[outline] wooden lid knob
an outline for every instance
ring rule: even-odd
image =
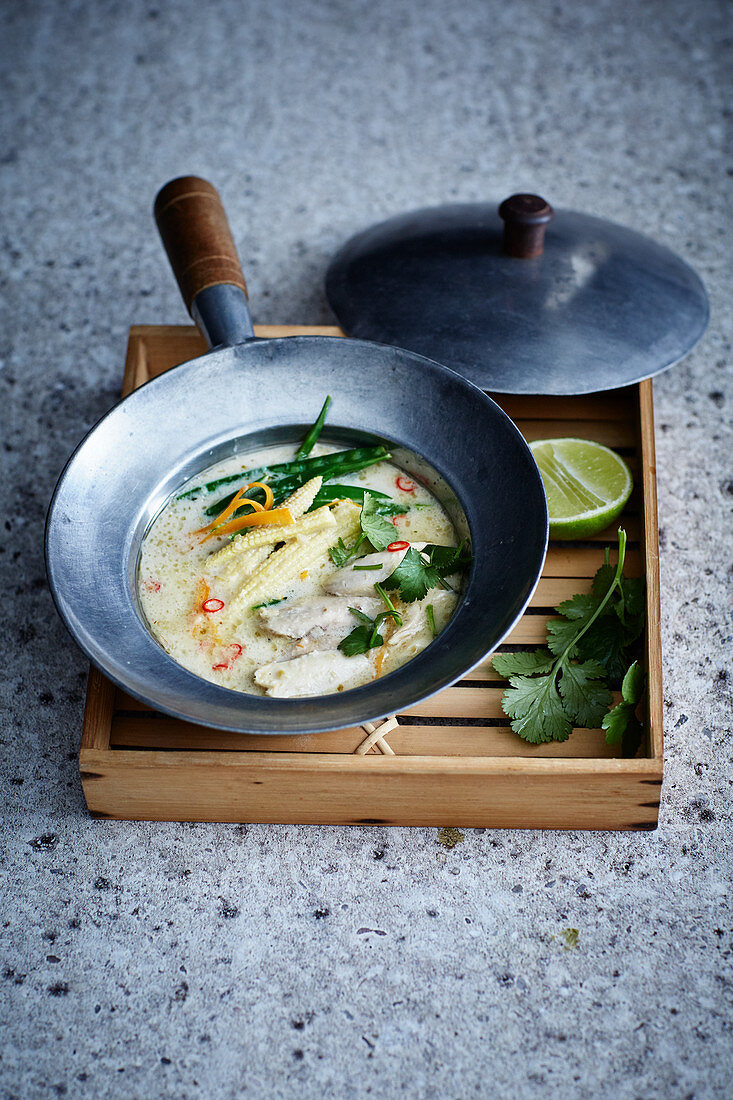
[[[498,207],[498,212],[504,223],[503,250],[506,255],[518,258],[534,258],[542,254],[546,227],[554,216],[553,208],[539,195],[519,193],[508,198]]]

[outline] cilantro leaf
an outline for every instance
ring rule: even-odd
[[[401,562],[390,576],[382,582],[384,588],[389,590],[397,588],[402,599],[408,603],[423,599],[429,589],[437,585],[441,579],[438,569],[426,563],[418,552],[414,548],[410,547],[405,554]]]
[[[438,570],[441,577],[457,572],[466,568],[471,564],[472,556],[463,539],[458,547],[454,547],[435,544],[429,544],[425,546],[421,554],[427,557],[429,564]]]
[[[378,515],[383,516],[402,516],[411,510],[411,506],[401,505],[396,502],[379,500],[376,509]],[[394,536],[394,527],[393,529],[393,538]]]
[[[618,619],[614,614],[600,616],[589,628],[582,640],[578,643],[577,652],[582,659],[595,659],[602,664],[612,684],[617,684],[623,676],[627,666],[624,650],[626,634],[620,627]]]
[[[593,595],[599,600],[603,599],[607,594],[614,580],[616,570],[609,562],[609,557],[608,550],[606,550],[604,562],[597,571],[593,579],[592,586]]]
[[[555,610],[567,619],[575,622],[589,619],[592,614],[596,611],[602,598],[589,594],[576,594],[576,595],[558,605]]]
[[[586,629],[601,604],[601,599],[591,594],[578,594],[558,605],[555,610],[564,618],[547,621],[547,645],[556,656],[561,656],[567,649],[569,658],[575,657],[578,651],[574,643],[582,630]]]
[[[336,545],[329,548],[328,553],[331,560],[336,566],[343,567],[355,555],[364,541],[368,540],[376,551],[383,551],[395,537],[395,530],[393,525],[379,513],[383,504],[381,500],[366,490],[360,490],[363,494],[363,501],[360,518],[361,529],[362,533],[351,548],[347,548],[340,537]]]
[[[501,676],[508,679],[511,675],[530,675],[549,671],[553,664],[552,656],[540,650],[513,653],[496,653],[491,657],[493,669]]]
[[[640,635],[643,629],[645,612],[644,599],[644,581],[640,578],[627,578],[621,577],[619,585],[619,599],[615,606],[616,613],[627,633],[627,644],[636,640]]]
[[[331,560],[334,564],[340,567],[346,564],[353,553],[353,549],[348,549],[340,536],[336,545],[329,548],[328,553]]]
[[[623,576],[627,534],[620,528],[618,565],[610,566],[608,553],[593,580],[591,593],[576,595],[560,604],[556,609],[560,617],[547,622],[547,650],[494,654],[493,665],[497,673],[508,678],[510,686],[504,693],[502,706],[515,732],[532,743],[566,739],[573,727],[594,728],[602,724],[608,744],[622,743],[623,755],[635,755],[643,732],[634,712],[643,690],[643,673],[635,661],[629,668],[628,649],[640,636],[644,626],[643,581]],[[608,684],[622,681],[622,702],[608,712],[612,697]]]
[[[602,727],[606,732],[606,742],[609,746],[621,743],[623,757],[633,757],[637,752],[643,738],[643,727],[636,716],[634,707],[626,703],[622,702],[607,713],[604,717]]]
[[[370,648],[383,645],[383,637],[378,633],[374,634],[373,625],[359,625],[339,643],[338,649],[347,656],[353,656],[367,653]]]
[[[558,657],[567,652],[568,659],[595,660],[601,663],[612,684],[619,683],[628,665],[627,649],[642,633],[644,622],[643,582],[638,578],[626,578],[605,560],[592,580],[592,594],[578,594],[560,604],[556,609],[562,618],[549,621],[547,625],[548,648]]]
[[[355,608],[350,607],[349,610],[357,619],[361,623],[368,626],[372,629],[374,628],[374,620],[365,613]]]
[[[510,676],[510,687],[505,693],[502,700],[502,709],[512,719],[510,727],[526,741],[535,744],[567,740],[572,730],[572,725],[565,710],[555,683],[555,672],[534,677]]]
[[[606,744],[613,745],[621,743],[623,735],[628,725],[630,714],[629,715],[630,708],[624,703],[620,703],[605,714],[602,721],[602,727],[606,733]]]
[[[566,709],[578,726],[585,728],[595,728],[599,726],[612,700],[612,696],[605,683],[600,678],[604,676],[604,669],[598,662],[588,661],[580,664],[567,663],[563,667],[559,682],[559,691]]]
[[[371,619],[368,615],[351,606],[349,610],[361,623],[339,643],[338,649],[348,656],[352,656],[367,653],[371,648],[380,647],[384,644],[384,639],[379,631],[382,625],[387,619],[392,618],[400,625],[402,621],[398,612],[393,609],[378,614],[375,619]]]
[[[546,627],[547,633],[547,646],[554,655],[559,658],[566,652],[569,658],[573,658],[576,654],[575,641],[582,625],[575,621],[564,619],[553,619],[547,621]]]
[[[394,541],[395,535],[395,528],[389,521],[379,514],[379,500],[365,490],[360,522],[362,531],[376,551],[385,550],[390,543]]]

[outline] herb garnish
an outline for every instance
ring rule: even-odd
[[[385,580],[384,584],[387,589],[398,589],[401,598],[406,602],[413,602],[424,598],[429,589],[443,583],[444,577],[467,567],[472,560],[464,541],[457,548],[430,544],[420,551],[410,548],[390,577]]]
[[[389,521],[379,514],[379,500],[369,492],[365,490],[360,520],[362,534],[370,543],[376,551],[383,551],[394,540],[395,528]]]
[[[336,546],[329,548],[329,556],[335,565],[342,566],[355,556],[363,543],[367,540],[376,551],[383,551],[393,541],[395,532],[393,525],[379,514],[379,507],[380,501],[365,489],[360,518],[361,534],[352,548],[348,549],[340,537]]]
[[[626,547],[626,531],[618,529],[619,553],[617,567],[610,566],[607,550],[604,563],[595,575],[591,594],[574,596],[556,608],[561,618],[547,622],[547,650],[495,654],[492,660],[495,671],[509,680],[510,686],[502,698],[502,708],[511,720],[511,729],[533,744],[566,740],[574,727],[598,727],[603,721],[607,743],[616,744],[629,728],[624,749],[632,752],[632,737],[640,734],[631,721],[634,707],[641,696],[643,676],[635,662],[629,667],[628,647],[639,638],[644,624],[643,581],[623,576]],[[607,683],[616,684],[623,677],[626,688],[622,693],[624,703],[629,709],[611,719],[618,707],[607,714],[612,697]]]
[[[401,625],[401,616],[393,609],[379,614],[373,619],[364,613],[350,606],[349,610],[361,623],[352,632],[339,643],[338,649],[348,656],[358,655],[367,653],[371,648],[380,647],[384,644],[384,639],[379,631],[383,623],[389,618],[393,618]]]
[[[353,554],[354,550],[347,548],[342,538],[339,537],[337,544],[329,548],[328,553],[332,562],[339,567],[345,565]]]
[[[429,626],[431,630],[433,637],[437,636],[437,632],[434,615],[434,609],[432,604],[428,604],[426,608],[426,614]]]
[[[374,588],[377,593],[384,601],[395,622],[398,627],[402,626],[402,618],[384,589],[384,588],[379,582],[375,582]]]
[[[284,601],[288,597],[281,597],[267,600],[256,605],[253,605],[252,610],[256,610],[262,608],[272,606]]]
[[[437,569],[431,566],[427,558],[420,552],[410,547],[393,573],[384,582],[385,587],[389,589],[398,589],[401,598],[408,603],[424,598],[430,588],[436,586],[440,580],[440,575]]]
[[[176,499],[195,498],[202,492],[212,492],[224,485],[240,482],[246,485],[253,481],[265,481],[272,487],[275,497],[275,505],[309,480],[319,475],[326,481],[360,471],[389,458],[389,453],[383,445],[351,449],[303,459],[252,468],[243,472],[222,477],[177,495]],[[204,515],[215,515],[230,502],[235,494],[231,493],[205,508]]]

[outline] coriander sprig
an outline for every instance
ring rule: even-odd
[[[428,544],[420,552],[413,548],[408,549],[401,562],[384,583],[386,588],[398,590],[401,598],[408,603],[423,599],[431,588],[438,586],[451,589],[444,578],[449,575],[464,570],[470,565],[472,557],[463,540],[457,548],[432,544]]]
[[[393,540],[395,533],[393,525],[380,514],[380,500],[364,489],[360,520],[361,533],[352,548],[347,548],[340,537],[336,546],[329,548],[328,552],[332,562],[338,566],[344,566],[351,558],[356,556],[362,545],[367,542],[378,552],[384,551]]]
[[[629,664],[625,649],[640,636],[643,625],[642,583],[623,576],[626,548],[626,531],[619,529],[619,557],[615,569],[609,564],[608,556],[594,578],[591,595],[575,595],[556,609],[562,617],[547,623],[547,651],[496,654],[493,658],[493,668],[511,684],[502,698],[502,706],[515,732],[532,744],[566,740],[575,726],[596,728],[603,720],[609,744],[620,740],[631,721],[627,712],[620,714],[607,727],[604,720],[612,699],[607,680],[615,681]],[[632,699],[638,702],[642,689],[635,674],[624,696],[632,710]],[[631,742],[628,738],[623,749],[631,751]]]

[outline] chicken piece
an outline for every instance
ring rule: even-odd
[[[371,679],[373,671],[371,662],[366,655],[347,657],[337,649],[325,652],[312,652],[287,661],[272,662],[256,670],[254,676],[255,683],[264,688],[268,696],[282,698],[323,695],[354,687]]]
[[[382,582],[390,576],[401,562],[410,546],[417,550],[424,548],[425,543],[414,543],[402,550],[381,552],[370,554],[351,562],[331,575],[324,583],[324,590],[330,594],[350,596],[372,594],[374,582]],[[379,565],[380,569],[366,568]]]
[[[390,648],[408,645],[414,647],[415,643],[419,643],[419,647],[414,649],[415,653],[429,644],[433,636],[427,614],[427,606],[432,604],[436,629],[438,633],[447,625],[455,605],[456,598],[453,592],[438,588],[432,588],[422,600],[408,604],[402,612],[402,625],[390,635],[386,643]]]
[[[372,596],[356,596],[352,598],[331,596],[315,596],[298,599],[285,604],[261,609],[258,613],[265,630],[274,635],[296,639],[301,653],[313,649],[334,649],[343,638],[358,624],[356,619],[348,609],[352,606],[373,618],[385,608],[382,600]]]

